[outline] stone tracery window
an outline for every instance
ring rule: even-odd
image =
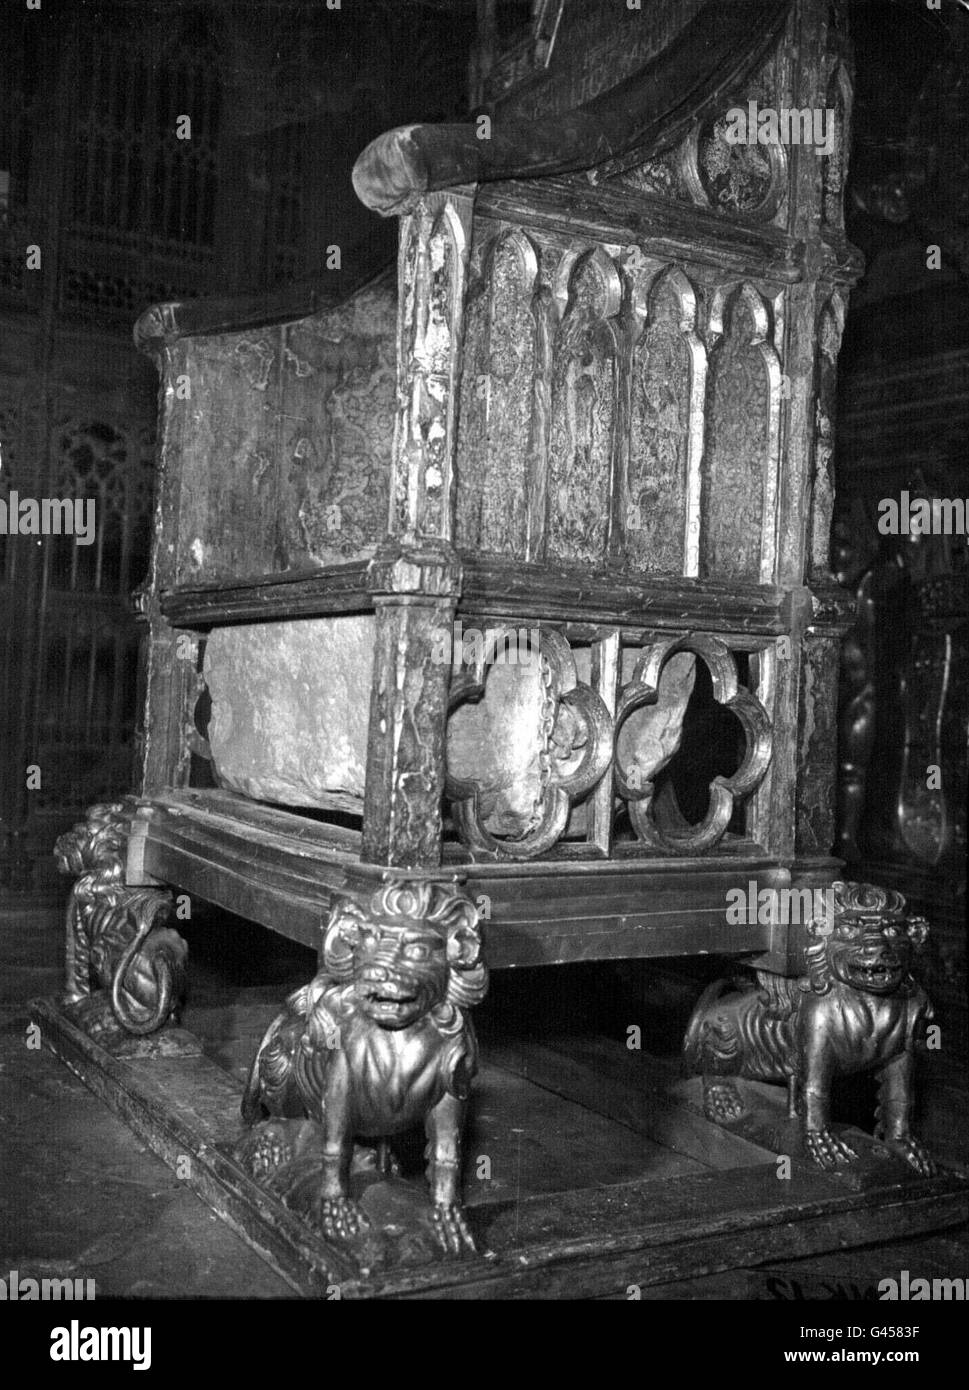
[[[67,213],[69,227],[61,292],[63,307],[135,315],[153,299],[198,294],[206,285],[214,256],[222,95],[218,42],[204,14],[186,12],[168,17],[166,31],[161,29],[157,17],[122,9],[110,25],[78,26],[76,68],[87,76],[79,88],[73,128],[72,180]]]

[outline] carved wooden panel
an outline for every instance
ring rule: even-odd
[[[834,420],[836,409],[836,365],[845,319],[845,303],[836,292],[820,313],[817,333],[818,349],[817,362],[814,477],[812,490],[809,552],[812,571],[820,575],[828,573],[831,530],[834,502]]]
[[[838,64],[829,81],[826,105],[827,109],[834,111],[836,138],[831,154],[823,156],[822,173],[822,217],[826,225],[839,231],[844,231],[844,194],[849,150],[851,146],[851,131],[852,91],[850,78],[844,64]]]
[[[785,107],[789,81],[782,72],[786,57],[775,53],[759,64],[741,84],[733,85],[709,113],[697,120],[678,143],[631,167],[622,167],[610,176],[622,187],[661,198],[711,209],[726,217],[736,220],[787,227],[791,181],[787,149],[781,139],[767,144],[734,142],[727,137],[732,125],[729,114],[739,108],[747,114],[751,101],[761,110]]]
[[[533,398],[536,370],[536,327],[531,305],[538,268],[535,250],[528,238],[516,230],[500,236],[485,252],[483,274],[469,295],[458,441],[457,543],[492,553],[527,556],[528,532],[529,465],[532,454]]]
[[[685,167],[688,187],[697,202],[727,213],[762,221],[770,219],[776,211],[786,187],[787,167],[784,145],[775,142],[768,145],[729,142],[727,138],[728,121],[725,113],[701,123],[686,144]],[[752,91],[749,99],[757,100]]]
[[[207,462],[205,469],[182,463],[181,480],[180,550],[176,572],[177,583],[193,583],[271,571],[273,563],[276,498],[272,406],[278,391],[280,336],[278,328],[242,334],[216,335],[184,344],[177,376],[187,383],[191,399],[177,402],[175,381],[171,388],[182,431],[182,448],[193,458]]]
[[[570,644],[559,631],[543,626],[518,630],[498,622],[481,630],[468,630],[455,656],[447,737],[448,793],[457,835],[474,856],[529,860],[555,852],[594,858],[613,855],[616,841],[623,856],[703,854],[716,848],[727,834],[753,842],[744,808],[767,774],[773,751],[772,726],[752,659],[711,634],[689,633],[623,647],[618,632],[601,631],[591,643]]]
[[[457,393],[468,257],[469,201],[460,192],[430,196],[402,221],[398,276],[401,293],[397,334],[397,412],[392,465],[390,530],[400,538],[431,537],[447,541],[451,540]]]
[[[337,309],[280,327],[237,334],[200,337],[178,347],[186,356],[174,373],[172,410],[177,413],[185,456],[206,460],[207,468],[184,467],[181,480],[180,549],[176,581],[185,584],[256,575],[370,556],[386,527],[395,398],[394,332],[397,300],[389,285],[360,292]]]
[[[762,223],[771,221],[783,226],[789,183],[788,151],[781,138],[765,143],[730,140],[727,133],[731,126],[730,113],[739,109],[748,114],[752,101],[760,111],[784,107],[787,86],[778,69],[784,60],[773,52],[737,87],[720,101],[715,110],[699,121],[681,143],[677,153],[680,177],[687,197],[697,205],[710,208],[726,216]]]
[[[679,575],[696,573],[697,555],[699,467],[702,444],[702,406],[706,365],[705,352],[695,332],[696,298],[687,278],[675,269],[656,278],[649,296],[646,320],[632,353],[627,485],[621,509],[625,553],[629,561],[647,571]]]
[[[280,395],[276,441],[279,463],[278,565],[286,569],[311,563],[330,563],[369,556],[386,526],[395,389],[394,330],[395,300],[388,290],[362,291],[337,309],[286,327],[281,344]]]
[[[776,354],[768,341],[768,313],[762,300],[753,288],[745,285],[732,295],[721,320],[715,311],[713,334],[723,334],[711,357],[707,396],[706,445],[703,467],[700,570],[703,577],[754,581],[772,577],[773,518],[771,514],[776,482],[777,413],[779,400],[780,372]]]
[[[463,235],[449,208],[445,206],[436,214],[427,247],[427,292],[426,305],[420,319],[424,339],[416,343],[418,368],[427,370],[419,409],[424,451],[419,529],[429,534],[444,537],[451,534],[447,503],[453,452],[449,418],[452,407],[452,387],[459,340],[457,326],[462,309],[463,283],[457,279],[458,265],[463,249]]]
[[[638,839],[647,846],[670,853],[701,853],[719,844],[730,825],[736,806],[748,798],[765,777],[772,755],[771,719],[757,697],[740,681],[736,659],[722,639],[706,634],[689,634],[682,637],[671,637],[643,649],[630,680],[621,691],[616,716],[617,735],[615,773],[617,791],[626,800],[631,823]],[[743,729],[744,753],[730,776],[716,775],[710,783],[708,807],[701,821],[692,824],[681,812],[671,788],[661,809],[657,795],[658,778],[679,748],[684,734],[686,707],[694,687],[697,659],[702,660],[711,677],[714,700],[733,714]],[[638,724],[630,726],[629,720],[639,713]]]
[[[532,859],[550,850],[566,831],[572,806],[601,781],[611,759],[613,721],[609,709],[597,691],[581,679],[570,645],[558,631],[543,626],[521,631],[495,625],[465,655],[451,683],[452,709],[447,742],[448,771],[447,790],[459,836],[472,851],[506,859]]]
[[[562,318],[554,341],[548,462],[546,556],[551,559],[601,563],[605,556],[609,529],[616,388],[616,336],[612,320],[618,311],[621,294],[619,277],[614,263],[600,250],[577,258],[568,252],[559,271],[555,291]]]
[[[434,657],[450,636],[454,610],[453,599],[401,602],[388,597],[377,600],[373,664],[374,680],[370,704],[361,857],[367,862],[404,867],[430,866],[440,862],[442,834],[441,812],[445,777],[445,740],[449,668]]]

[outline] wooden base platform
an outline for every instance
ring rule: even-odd
[[[700,1114],[698,1083],[678,1081],[669,1065],[598,1039],[487,1046],[465,1147],[467,1212],[481,1255],[457,1260],[435,1255],[427,1241],[426,1200],[420,1177],[410,1177],[406,1144],[401,1153],[403,1176],[385,1179],[363,1174],[357,1179],[361,1205],[388,1234],[372,1258],[329,1243],[249,1178],[230,1151],[240,1135],[240,1074],[275,1004],[246,1002],[206,1022],[204,1009],[192,1017],[197,1034],[174,1028],[112,1052],[94,1042],[48,1000],[30,1006],[45,1043],[300,1294],[326,1298],[546,1298],[629,1297],[630,1290],[941,1229],[967,1219],[969,1182],[954,1171],[926,1180],[881,1154],[869,1136],[849,1131],[862,1160],[846,1172],[827,1176],[799,1157],[780,1091],[749,1085],[749,1114],[728,1129],[712,1125]]]

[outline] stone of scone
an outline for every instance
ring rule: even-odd
[[[373,618],[353,616],[240,626],[213,631],[206,646],[204,672],[212,702],[208,738],[219,785],[254,799],[284,805],[323,808],[334,805],[334,798],[361,800],[364,792],[374,633]],[[507,651],[489,671],[482,700],[458,706],[449,719],[446,746],[448,770],[455,778],[473,780],[478,786],[478,813],[484,828],[499,837],[520,838],[534,828],[543,811],[540,754],[548,738],[542,730],[545,695],[538,652],[525,644],[513,659]],[[589,681],[588,652],[577,652],[578,679]],[[562,754],[553,738],[548,749],[553,759]],[[658,718],[652,710],[639,716],[647,723]]]
[[[323,807],[334,794],[363,798],[373,656],[373,617],[339,616],[288,622],[245,625],[212,631],[205,648],[204,673],[212,703],[208,737],[219,785],[258,800],[296,806]]]
[[[685,715],[696,677],[696,655],[687,651],[673,654],[663,666],[656,701],[633,711],[626,719],[617,740],[618,758],[628,777],[635,768],[642,779],[654,779],[679,749]],[[628,648],[624,653],[623,683],[631,682],[637,651]]]
[[[541,811],[542,778],[539,755],[544,745],[542,730],[544,693],[538,652],[524,647],[514,664],[506,664],[507,651],[488,671],[482,700],[461,705],[453,712],[448,724],[446,755],[450,776],[478,783],[478,816],[485,829],[497,837],[520,838],[534,828]]]

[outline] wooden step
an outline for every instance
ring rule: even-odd
[[[925,1180],[868,1147],[851,1174],[824,1174],[800,1159],[792,1162],[790,1177],[779,1181],[775,1154],[752,1133],[732,1133],[709,1124],[661,1066],[636,1058],[632,1081],[600,1045],[568,1040],[573,1065],[565,1067],[561,1047],[510,1042],[486,1051],[465,1147],[467,1212],[481,1255],[459,1259],[439,1257],[427,1245],[427,1203],[421,1181],[401,1178],[360,1181],[358,1196],[376,1226],[389,1221],[405,1235],[385,1241],[378,1258],[363,1264],[353,1251],[326,1240],[251,1179],[230,1152],[241,1131],[238,1076],[205,1054],[219,1043],[175,1030],[113,1054],[84,1034],[49,1000],[30,1005],[46,1044],[295,1289],[306,1296],[350,1298],[562,1298],[626,1296],[626,1291],[944,1228],[967,1219],[969,1183],[955,1171]],[[476,1160],[487,1153],[500,1178],[489,1185],[475,1180]],[[254,1034],[265,1017],[265,1006],[252,1017]],[[244,1009],[234,1009],[236,1032]]]

